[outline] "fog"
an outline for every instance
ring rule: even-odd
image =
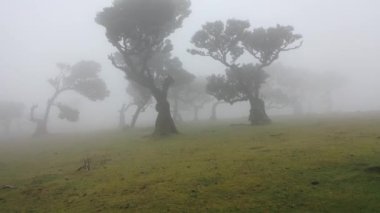
[[[269,27],[278,24],[294,26],[295,32],[303,35],[303,46],[296,50],[283,53],[276,62],[279,66],[290,67],[314,75],[326,73],[336,73],[341,78],[336,81],[345,81],[332,92],[332,112],[376,111],[380,109],[379,80],[380,65],[378,61],[378,51],[380,47],[380,14],[378,10],[380,2],[375,0],[338,0],[334,1],[302,0],[283,1],[279,0],[258,1],[254,0],[192,0],[191,14],[184,22],[182,27],[171,36],[174,48],[172,55],[180,58],[185,69],[194,75],[205,77],[215,73],[224,74],[225,67],[209,58],[191,55],[186,50],[193,47],[190,41],[195,32],[201,29],[203,24],[219,20],[225,21],[231,18],[251,21],[251,27]],[[23,117],[18,119],[19,130],[12,131],[30,135],[36,126],[29,121],[30,107],[37,104],[40,106],[37,115],[41,116],[43,107],[53,91],[47,80],[58,73],[56,63],[74,64],[82,60],[92,60],[101,64],[102,70],[99,74],[106,84],[111,95],[103,101],[92,102],[74,93],[66,93],[58,99],[81,110],[79,122],[73,123],[57,119],[56,112],[52,112],[48,128],[52,132],[70,132],[117,128],[119,116],[118,111],[123,103],[128,103],[132,100],[125,91],[128,84],[124,74],[113,66],[108,58],[115,50],[106,38],[104,28],[95,23],[95,15],[105,7],[111,6],[112,0],[30,0],[8,1],[3,0],[0,10],[0,45],[0,101],[21,103],[25,105]],[[245,101],[234,105],[224,104],[217,110],[220,118],[247,117],[249,107]],[[139,117],[138,126],[152,126],[156,115],[155,108],[151,107]],[[199,112],[200,119],[206,120],[210,117],[211,102]],[[324,113],[323,106],[317,103],[305,108],[311,113]],[[268,111],[269,115],[284,114],[292,114],[290,109],[277,109]],[[184,120],[192,121],[192,111],[183,111]],[[130,121],[132,112],[128,112],[125,117]]]

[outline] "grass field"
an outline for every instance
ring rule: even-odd
[[[305,119],[278,119],[270,126],[231,126],[231,121],[220,122],[216,124],[202,123],[180,126],[182,134],[168,138],[158,140],[146,136],[152,129],[140,129],[134,132],[117,132],[97,133],[92,135],[58,136],[32,140],[0,142],[0,185],[11,185],[17,187],[0,189],[0,212],[380,212],[380,114],[358,113],[330,118],[317,117]],[[91,171],[77,171],[83,164],[83,160],[88,158],[91,162]]]

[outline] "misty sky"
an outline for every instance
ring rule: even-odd
[[[301,49],[285,53],[280,58],[280,62],[288,66],[301,67],[312,72],[321,72],[332,71],[344,74],[349,80],[349,87],[338,93],[336,105],[340,108],[350,110],[380,109],[379,81],[380,71],[378,52],[380,48],[380,1],[374,0],[259,0],[192,0],[192,13],[184,23],[183,28],[173,35],[175,50],[173,54],[181,59],[188,70],[195,74],[204,76],[217,72],[222,73],[224,68],[210,59],[189,55],[186,51],[190,46],[190,38],[206,21],[224,20],[231,18],[250,20],[253,27],[268,27],[278,24],[295,26],[295,32],[304,35],[304,44]],[[111,97],[95,107],[89,102],[79,96],[71,96],[68,100],[77,105],[92,106],[90,111],[104,110],[110,115],[119,108],[120,104],[127,101],[125,93],[126,82],[121,72],[112,67],[107,58],[108,54],[114,51],[104,35],[104,28],[94,22],[95,14],[104,7],[111,5],[112,0],[1,0],[0,13],[0,100],[22,101],[29,106],[36,103],[45,103],[51,91],[45,79],[56,75],[55,62],[74,63],[81,60],[94,60],[100,62],[104,68],[102,73],[111,91]]]

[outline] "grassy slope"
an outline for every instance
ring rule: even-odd
[[[7,184],[17,185],[17,189],[0,189],[0,212],[126,212],[214,212],[374,212],[380,208],[380,174],[364,172],[367,167],[380,165],[380,116],[356,115],[351,117],[330,119],[318,119],[291,121],[279,121],[272,125],[259,127],[239,126],[229,126],[228,123],[209,125],[205,124],[182,127],[183,134],[169,138],[158,140],[143,136],[149,130],[140,130],[135,133],[102,134],[91,136],[63,136],[59,139],[46,139],[13,143],[0,143],[0,185]],[[75,172],[81,165],[81,159],[90,157],[94,168],[90,171]],[[316,180],[319,184],[313,185]]]

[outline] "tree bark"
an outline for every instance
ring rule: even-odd
[[[171,114],[170,108],[170,104],[167,99],[168,91],[171,84],[174,83],[174,79],[170,76],[168,76],[164,81],[162,87],[162,89],[158,89],[154,87],[151,87],[151,91],[157,103],[156,104],[156,110],[158,113],[156,120],[155,125],[154,135],[159,136],[166,136],[174,134],[178,134],[178,132]]]
[[[157,103],[156,106],[156,110],[158,113],[156,120],[155,127],[154,135],[160,136],[164,136],[178,133],[178,131],[176,127],[173,119],[170,112],[170,106],[169,102],[165,99],[156,99]]]
[[[263,100],[258,97],[258,95],[254,95],[257,97],[251,96],[249,96],[249,102],[251,107],[250,111],[249,120],[252,126],[253,125],[265,125],[271,123],[271,121],[266,112],[265,108],[265,104]]]

